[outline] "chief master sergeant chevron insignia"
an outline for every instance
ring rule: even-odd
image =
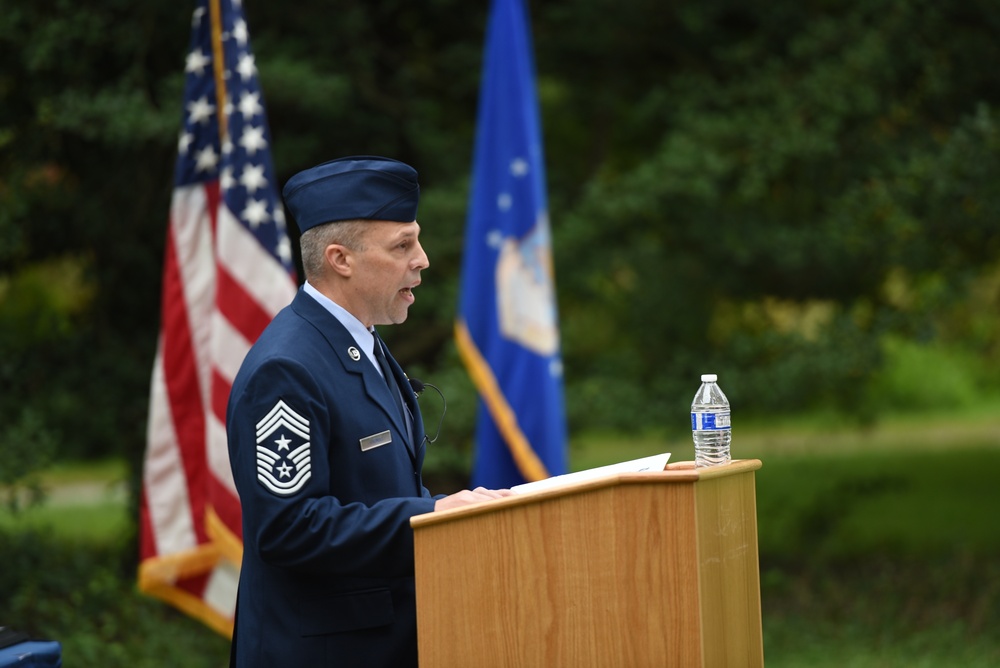
[[[309,434],[309,422],[286,405],[283,401],[279,400],[266,416],[256,424],[256,455],[258,478],[261,484],[274,493],[283,496],[289,496],[299,491],[310,478],[311,462]]]

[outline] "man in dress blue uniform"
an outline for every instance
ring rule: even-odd
[[[231,664],[243,668],[353,666],[398,668],[417,664],[412,516],[507,495],[508,490],[465,490],[449,496],[432,496],[422,484],[421,469],[425,451],[424,426],[415,396],[404,373],[380,340],[373,326],[403,323],[428,260],[419,241],[417,173],[409,165],[385,158],[362,156],[330,161],[293,176],[283,190],[285,202],[300,230],[305,283],[293,301],[275,317],[246,357],[232,387],[227,416],[230,462],[242,505],[244,546]]]

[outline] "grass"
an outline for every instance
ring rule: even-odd
[[[45,493],[44,502],[38,505],[30,505],[14,513],[5,508],[0,508],[0,529],[47,529],[70,540],[91,540],[97,542],[116,539],[129,533],[133,522],[129,516],[124,487],[127,474],[125,463],[120,460],[104,460],[96,462],[64,462],[40,474],[40,484]]]
[[[964,668],[993,668],[1000,662],[1000,651],[994,640],[981,636],[971,637],[965,625],[959,620],[915,633],[888,633],[855,623],[833,623],[808,618],[802,619],[765,620],[765,658],[768,668],[930,668],[946,666],[960,666]]]
[[[937,556],[953,553],[1000,554],[1000,528],[995,521],[1000,495],[1000,450],[962,446],[949,450],[902,453],[873,451],[862,456],[823,454],[782,459],[772,457],[758,473],[758,530],[761,553],[791,559],[814,559],[837,560],[859,558],[871,553],[906,558]]]
[[[6,511],[0,511],[0,529],[19,530],[27,529],[48,530],[69,540],[80,540],[94,542],[113,540],[129,533],[133,522],[123,501],[110,500],[93,503],[84,503],[72,505],[47,503],[20,511],[16,515]]]
[[[41,473],[41,481],[44,487],[49,487],[85,483],[111,486],[126,481],[128,474],[127,466],[123,460],[117,459],[106,459],[97,461],[78,461],[62,462]]]

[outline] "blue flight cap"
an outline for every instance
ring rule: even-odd
[[[353,156],[333,160],[300,172],[289,179],[283,189],[284,200],[301,232],[328,222],[360,219],[411,222],[416,219],[419,191],[416,170],[403,162],[376,156]]]

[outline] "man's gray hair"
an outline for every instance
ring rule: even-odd
[[[306,278],[321,275],[325,261],[325,249],[332,244],[338,244],[354,251],[365,251],[365,233],[371,222],[366,220],[348,220],[328,223],[311,228],[302,234],[300,238],[300,247],[303,266]]]

